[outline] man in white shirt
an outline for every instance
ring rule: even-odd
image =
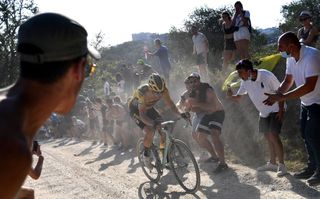
[[[110,93],[110,85],[106,78],[103,78],[102,81],[105,82],[104,85],[104,93],[107,99],[109,97]]]
[[[263,102],[266,104],[271,105],[277,101],[283,101],[289,99],[295,99],[300,98],[301,102],[301,111],[300,115],[301,135],[304,140],[308,157],[308,165],[300,172],[294,174],[295,177],[303,179],[308,179],[307,182],[310,186],[320,185],[320,102],[320,82],[319,78],[320,74],[320,51],[309,46],[301,45],[296,35],[292,32],[286,32],[279,37],[278,44],[278,49],[283,57],[287,58],[286,70],[286,74],[276,94],[267,94],[269,98]],[[295,84],[297,86],[293,89],[289,91],[289,89]]]
[[[262,166],[257,169],[259,171],[277,171],[277,176],[281,177],[286,174],[287,174],[287,170],[284,164],[284,157],[283,146],[281,140],[279,136],[281,129],[284,112],[284,103],[282,102],[273,104],[272,106],[265,105],[263,102],[267,97],[264,93],[269,92],[275,92],[280,84],[277,78],[270,72],[266,70],[262,69],[254,69],[251,61],[244,59],[246,60],[241,60],[237,63],[236,68],[238,74],[241,79],[241,85],[236,95],[233,95],[231,88],[228,88],[227,94],[229,98],[235,101],[239,101],[243,95],[248,94],[251,100],[259,112],[259,132],[263,133],[266,140],[268,144],[270,156],[270,160],[267,164]],[[277,166],[276,159],[278,159],[278,164]]]
[[[207,71],[208,63],[207,58],[208,60],[209,45],[208,41],[206,37],[203,33],[199,32],[197,27],[196,26],[192,26],[191,31],[192,35],[193,47],[193,54],[197,56],[197,64],[199,68],[199,72],[201,77],[207,82],[209,81],[208,73]]]

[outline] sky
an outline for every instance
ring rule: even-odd
[[[148,32],[161,34],[169,32],[170,28],[174,26],[182,29],[184,20],[188,19],[188,16],[197,8],[207,6],[214,9],[226,6],[233,6],[236,0],[146,0],[89,0],[85,1],[81,0],[34,0],[38,7],[40,12],[55,12],[63,14],[75,20],[81,24],[87,29],[88,35],[90,41],[94,40],[96,34],[101,31],[104,35],[104,39],[103,46],[116,45],[127,41],[131,41],[131,36],[133,33]],[[280,11],[282,6],[294,0],[241,0],[244,10],[250,10],[252,26],[255,28],[261,28],[276,27],[282,19]]]

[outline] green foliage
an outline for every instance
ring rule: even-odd
[[[0,83],[0,87],[3,87],[12,83],[15,81],[18,75],[18,62],[16,49],[17,37],[17,31],[19,26],[28,18],[37,12],[38,10],[37,6],[34,4],[33,0],[23,0],[25,1],[17,0],[0,0],[0,77],[1,81]]]
[[[290,3],[287,5],[283,5],[282,8],[281,12],[285,20],[284,23],[280,24],[280,28],[283,32],[290,31],[297,31],[300,26],[301,28],[301,24],[299,21],[299,16],[301,12],[305,10],[310,11],[313,17],[313,21],[316,26],[320,26],[320,19],[319,10],[320,0],[300,0],[298,1],[294,1]]]
[[[199,29],[199,31],[206,35],[207,38],[209,42],[210,51],[217,52],[221,52],[223,48],[223,35],[221,25],[221,15],[223,12],[227,12],[231,13],[231,9],[226,7],[222,8],[216,10],[211,8],[206,7],[202,7],[195,10],[184,23],[186,31],[187,30],[189,30],[192,25],[196,25]]]

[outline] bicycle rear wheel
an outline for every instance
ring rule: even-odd
[[[200,185],[200,173],[198,165],[191,151],[188,147],[183,141],[176,139],[174,139],[169,149],[169,159],[171,167],[176,178],[178,182],[184,190],[188,193],[194,193],[199,189]]]
[[[149,180],[153,182],[157,182],[159,181],[162,174],[160,167],[160,163],[158,159],[157,161],[157,155],[155,154],[153,148],[151,151],[151,157],[152,161],[151,163],[153,166],[154,167],[150,170],[149,168],[145,167],[143,160],[144,152],[143,138],[140,138],[138,142],[136,148],[136,150],[139,162],[144,173],[148,178]]]

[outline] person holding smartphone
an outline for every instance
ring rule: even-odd
[[[41,175],[44,159],[44,158],[41,151],[40,146],[38,143],[38,141],[33,141],[32,152],[32,154],[38,157],[38,161],[35,166],[36,167],[31,167],[29,172],[28,174],[31,178],[35,180],[39,179],[40,175]],[[16,198],[35,198],[34,194],[34,190],[31,188],[21,187],[20,191],[18,193],[18,197]]]

